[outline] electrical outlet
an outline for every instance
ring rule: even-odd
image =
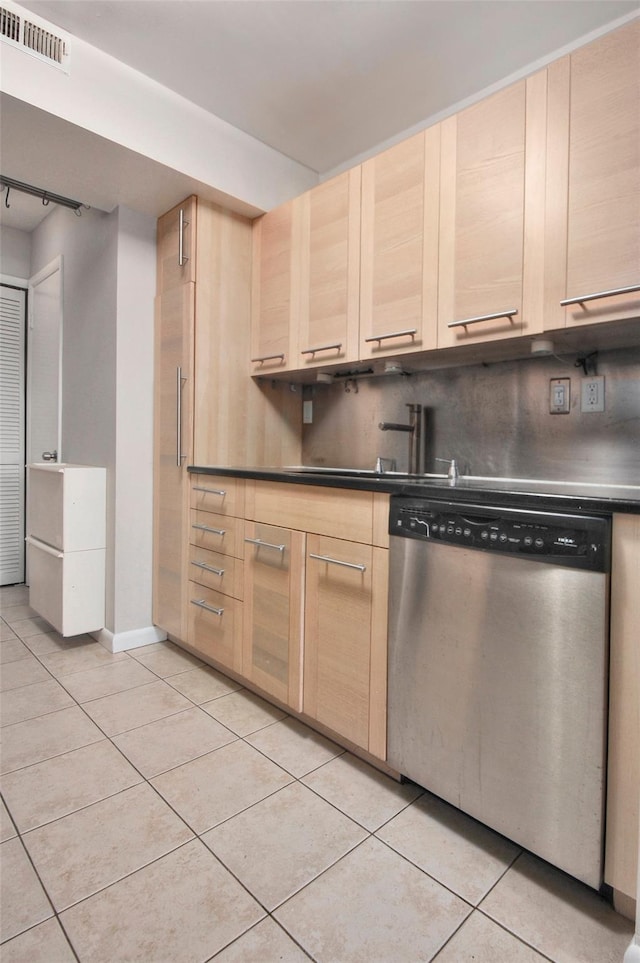
[[[604,376],[594,376],[585,377],[581,379],[581,412],[604,412],[605,408],[604,387]]]
[[[560,413],[569,413],[570,409],[570,378],[561,378],[559,379],[550,379],[549,410],[551,414]]]

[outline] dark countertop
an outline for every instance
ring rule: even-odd
[[[549,481],[530,479],[511,479],[463,476],[452,485],[446,476],[409,476],[396,473],[377,474],[345,469],[309,469],[258,467],[189,466],[188,470],[192,472],[343,489],[375,491],[457,502],[470,502],[483,505],[496,504],[535,510],[585,514],[640,513],[640,486],[588,484],[574,481]]]

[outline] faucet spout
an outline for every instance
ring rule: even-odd
[[[381,431],[397,431],[409,433],[409,457],[408,470],[409,474],[415,474],[419,473],[422,430],[422,406],[419,404],[406,404],[409,409],[410,419],[409,424],[403,424],[388,422],[380,422],[378,426]]]

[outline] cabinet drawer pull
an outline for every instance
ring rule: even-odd
[[[189,225],[189,221],[185,220],[184,214],[184,210],[180,208],[179,215],[179,227],[178,250],[178,266],[180,267],[184,266],[189,259],[184,253],[184,229]]]
[[[200,523],[195,523],[191,526],[195,529],[222,536],[226,535],[226,530],[217,529]]]
[[[589,294],[583,296],[566,299],[560,301],[561,306],[566,306],[604,298],[619,295],[640,292],[640,285],[633,285],[631,286]]]
[[[222,497],[226,496],[227,492],[226,490],[222,490],[214,489],[209,488],[200,486],[193,486],[193,490],[217,495]]]
[[[225,570],[213,567],[204,562],[200,561],[192,560],[191,564],[199,568],[215,575],[221,577],[225,574]]]
[[[340,351],[342,347],[342,343],[335,343],[301,350],[301,354],[305,355],[309,354],[314,355],[319,352],[328,351],[333,350]]]
[[[279,544],[269,543],[262,540],[258,538],[253,538],[245,537],[244,542],[254,545],[258,547],[262,547],[276,550],[280,552],[284,552],[286,547],[284,544]]]
[[[251,358],[251,363],[259,363],[261,364],[267,361],[270,361],[280,359],[281,362],[284,363],[285,357],[285,353],[280,353],[271,355]]]
[[[513,317],[518,314],[518,309],[510,309],[505,311],[456,321],[448,322],[447,327],[451,328],[488,321],[504,318],[509,318],[511,321]]]
[[[224,608],[217,608],[206,603],[202,598],[201,600],[191,600],[191,604],[199,607],[217,616],[222,616],[224,612]]]
[[[417,332],[417,328],[388,333],[376,336],[372,336],[364,339],[366,343],[376,342],[380,343],[381,341],[396,338],[409,336],[413,339]]]
[[[362,564],[352,563],[313,553],[309,553],[309,557],[321,561],[332,564],[357,570],[361,572],[366,572],[366,566]]]

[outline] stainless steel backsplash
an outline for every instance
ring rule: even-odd
[[[397,460],[398,471],[407,471],[408,435],[399,432],[379,431],[379,421],[408,423],[408,403],[421,403],[426,410],[425,452],[427,472],[443,472],[447,469],[434,458],[456,458],[461,472],[476,475],[537,478],[617,484],[640,484],[640,348],[598,353],[596,374],[605,375],[605,412],[582,413],[580,407],[582,369],[575,366],[576,356],[540,357],[517,361],[443,369],[408,375],[382,376],[304,388],[304,397],[313,399],[313,423],[303,426],[302,458],[304,465],[373,468],[378,455]],[[569,414],[549,414],[550,379],[570,378],[571,405]]]

